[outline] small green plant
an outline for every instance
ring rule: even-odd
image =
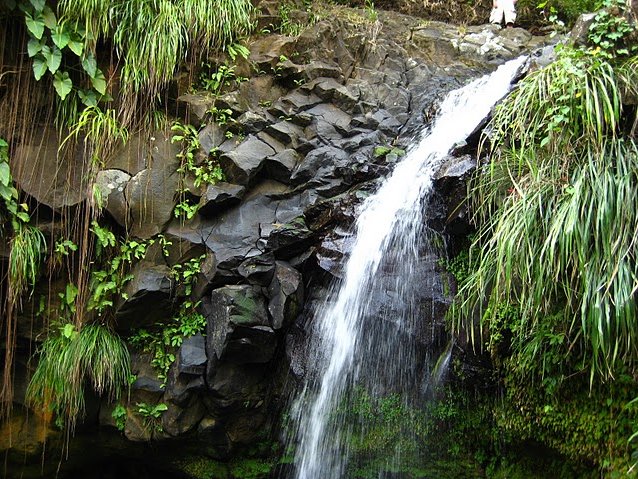
[[[136,404],[137,408],[137,412],[144,420],[145,427],[151,434],[156,433],[161,433],[163,430],[161,423],[161,417],[163,413],[168,410],[168,406],[164,403],[160,403],[153,405],[141,402]]]
[[[602,6],[603,8],[598,11],[589,29],[588,40],[603,55],[608,59],[625,58],[634,53],[638,50],[638,46],[630,42],[629,38],[636,30],[635,25],[629,22],[625,14],[627,8],[624,1],[616,0],[604,0]]]
[[[185,125],[179,122],[175,122],[171,128],[175,133],[170,141],[175,142],[182,142],[183,147],[178,156],[181,160],[181,164],[177,171],[182,175],[182,180],[178,188],[177,193],[181,196],[174,209],[174,214],[176,218],[183,217],[187,219],[192,219],[196,213],[198,208],[198,204],[192,204],[188,196],[188,192],[184,185],[184,176],[189,175],[193,177],[193,185],[198,188],[204,185],[213,184],[224,179],[224,175],[217,158],[219,152],[216,148],[211,151],[209,155],[198,163],[194,154],[201,148],[197,129],[191,125]]]
[[[201,265],[205,258],[205,255],[191,259],[181,264],[174,264],[172,274],[174,280],[184,288],[183,293],[186,298],[180,305],[178,312],[167,324],[157,324],[153,331],[141,329],[129,339],[132,344],[151,354],[151,364],[158,373],[158,378],[165,383],[169,369],[175,360],[175,349],[181,345],[184,339],[205,331],[206,325],[206,318],[196,310],[201,302],[195,302],[190,299],[195,281],[201,269]]]
[[[128,416],[127,410],[125,406],[121,404],[117,404],[114,408],[110,416],[114,419],[116,428],[120,431],[124,431],[126,424],[127,414]]]
[[[68,323],[60,327],[57,332],[52,332],[39,348],[39,358],[38,365],[27,389],[27,400],[30,405],[43,413],[45,419],[59,418],[64,425],[73,430],[77,420],[84,412],[84,386],[89,382],[96,393],[105,396],[111,400],[117,399],[122,389],[128,386],[127,378],[130,374],[130,357],[125,343],[105,326],[98,324],[85,325],[79,332],[72,324]]]

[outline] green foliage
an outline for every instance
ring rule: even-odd
[[[77,122],[70,126],[70,132],[62,144],[61,149],[69,139],[83,138],[84,143],[90,148],[90,152],[92,159],[94,165],[102,167],[107,156],[115,145],[119,143],[126,143],[128,140],[128,130],[120,124],[116,117],[116,111],[112,109],[103,110],[97,106],[87,106],[80,114]]]
[[[126,423],[127,415],[128,415],[126,407],[121,404],[117,404],[114,408],[110,416],[114,419],[116,428],[120,431],[124,431]]]
[[[205,158],[196,159],[196,152],[201,148],[197,129],[191,125],[185,125],[179,122],[174,122],[171,129],[175,133],[170,140],[174,143],[177,142],[182,142],[182,149],[178,156],[181,160],[181,164],[177,171],[183,176],[177,192],[180,196],[180,201],[175,205],[174,212],[175,217],[184,217],[187,219],[192,219],[196,213],[198,208],[198,204],[192,204],[189,200],[187,188],[184,185],[184,176],[190,176],[193,180],[193,185],[197,188],[207,185],[215,184],[219,181],[223,181],[225,177],[217,159],[217,150],[215,149]]]
[[[161,425],[161,417],[164,412],[168,410],[168,406],[164,403],[152,404],[142,402],[140,403],[136,403],[137,408],[137,412],[144,420],[144,426],[151,434],[156,433],[160,433],[164,430]]]
[[[87,47],[92,49],[99,38],[112,39],[116,51],[122,61],[121,79],[124,90],[129,93],[143,92],[153,99],[162,86],[171,80],[178,65],[194,47],[204,52],[209,49],[221,49],[225,46],[233,43],[236,38],[246,34],[252,29],[253,5],[247,0],[222,0],[214,3],[204,0],[142,0],[109,2],[89,0],[60,0],[59,9],[70,24],[83,27],[92,41]]]
[[[465,329],[472,330],[471,319],[477,311],[484,327],[496,321],[495,308],[499,303],[512,304],[518,311],[519,320],[514,331],[522,347],[525,342],[538,343],[533,337],[551,333],[559,336],[552,344],[558,348],[568,347],[572,355],[588,362],[592,376],[612,377],[618,365],[638,359],[635,291],[638,284],[637,248],[634,233],[638,227],[638,214],[626,205],[636,204],[638,151],[633,141],[619,139],[622,108],[621,76],[605,57],[593,51],[563,50],[554,64],[530,74],[497,110],[491,124],[492,158],[482,175],[478,175],[471,194],[480,230],[472,252],[472,272],[460,291],[461,302],[456,309],[457,328],[461,327],[461,318],[466,318]],[[539,348],[527,348],[532,360],[541,365]],[[547,318],[562,318],[551,328],[540,324]]]
[[[104,315],[109,312],[113,305],[115,295],[127,300],[127,296],[123,290],[124,286],[134,277],[126,272],[134,262],[143,259],[149,246],[155,243],[155,239],[144,241],[128,240],[118,244],[118,251],[107,260],[101,269],[91,271],[90,292],[88,311],[94,311],[100,316]],[[93,221],[91,231],[95,232],[98,258],[107,249],[112,250],[117,244],[115,236],[106,228]]]
[[[43,412],[46,419],[55,415],[72,431],[76,422],[84,413],[84,388],[86,383],[90,383],[95,392],[112,400],[118,398],[122,388],[128,385],[127,379],[130,374],[130,358],[125,343],[105,326],[97,324],[86,325],[79,332],[69,323],[60,328],[58,334],[51,333],[39,348],[39,362],[27,389],[27,400],[30,405]]]
[[[620,57],[626,57],[638,51],[638,46],[632,43],[630,38],[636,30],[635,24],[629,22],[625,15],[627,8],[626,3],[621,0],[604,0],[602,6],[603,8],[597,12],[594,21],[590,27],[588,38],[589,42],[599,49],[604,56],[611,60]]]
[[[16,223],[16,228],[10,242],[9,269],[9,279],[12,289],[13,299],[16,301],[20,294],[30,286],[34,285],[38,277],[41,258],[46,248],[46,241],[41,231],[36,227],[23,223]]]
[[[553,24],[557,21],[563,22],[572,25],[576,20],[580,14],[593,11],[596,9],[599,0],[544,0],[540,2],[536,0],[520,0],[517,4],[517,9],[522,9],[537,10],[539,17],[549,19]]]
[[[181,264],[174,265],[172,273],[176,283],[182,286],[185,299],[180,305],[176,315],[166,324],[158,323],[152,330],[140,329],[128,340],[134,345],[151,354],[151,364],[158,373],[158,378],[165,383],[169,369],[175,360],[175,351],[182,343],[184,339],[204,332],[206,327],[206,318],[196,310],[201,302],[192,301],[190,297],[194,283],[201,269],[201,265],[206,255],[191,259]]]
[[[267,460],[246,458],[238,461],[234,461],[230,466],[230,471],[234,479],[264,479],[271,476],[274,466],[273,462]]]
[[[85,105],[95,105],[100,98],[106,94],[106,81],[103,73],[97,66],[93,53],[85,50],[85,46],[90,39],[86,34],[86,30],[82,26],[66,21],[65,17],[59,17],[53,9],[43,1],[32,1],[20,0],[19,6],[24,15],[24,19],[30,39],[27,46],[28,57],[33,58],[33,72],[36,80],[42,79],[47,72],[52,76],[52,83],[60,99],[64,101],[75,88]],[[73,70],[82,71],[92,85],[92,89],[84,89],[75,86],[69,72]]]

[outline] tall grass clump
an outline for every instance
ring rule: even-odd
[[[475,318],[480,322],[480,333],[501,334],[505,328],[511,336],[512,353],[533,367],[528,371],[544,373],[543,356],[553,344],[577,370],[589,371],[591,382],[596,377],[611,378],[625,367],[634,370],[638,356],[637,300],[638,272],[638,149],[633,139],[623,134],[629,111],[624,110],[623,101],[628,85],[636,85],[635,57],[622,66],[595,51],[565,48],[553,64],[530,74],[496,110],[483,140],[489,145],[490,157],[472,183],[470,198],[478,233],[470,254],[472,274],[461,284],[458,302],[452,312],[456,330],[476,331]],[[504,307],[515,311],[505,316],[501,313]]]
[[[220,49],[252,30],[254,8],[249,0],[221,0],[213,2],[206,0],[122,0],[111,2],[100,0],[60,0],[58,7],[64,18],[87,29],[87,38],[111,40],[122,65],[120,76],[121,87],[124,94],[142,93],[153,99],[165,84],[172,79],[177,67],[192,51],[203,53],[211,49]]]
[[[53,334],[42,343],[39,352],[39,362],[27,389],[27,399],[30,405],[42,413],[46,419],[56,418],[56,422],[72,431],[78,419],[83,416],[85,404],[84,391],[87,382],[98,395],[103,395],[112,400],[117,399],[123,389],[127,386],[130,375],[130,357],[125,344],[121,338],[104,325],[94,324],[84,326],[78,333],[71,324],[66,324],[58,334]]]

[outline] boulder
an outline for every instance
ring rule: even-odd
[[[177,171],[180,161],[177,156],[180,150],[178,145],[172,144],[168,135],[160,135],[158,133],[151,145],[149,167],[136,174],[128,183],[125,189],[125,196],[128,202],[131,218],[130,233],[134,236],[145,239],[149,238],[161,232],[166,224],[172,219],[176,192],[180,179],[180,175]]]
[[[302,275],[288,264],[282,261],[277,261],[275,267],[274,276],[268,288],[268,298],[269,296],[268,309],[272,323],[272,327],[276,330],[289,325],[293,322],[301,311],[303,304],[303,290]]]
[[[243,196],[246,190],[245,186],[222,182],[212,185],[208,185],[200,200],[198,213],[205,217],[211,217],[221,212],[229,207],[240,203]]]
[[[57,209],[78,204],[87,197],[88,187],[88,180],[85,174],[87,158],[83,150],[83,143],[79,143],[77,147],[68,152],[60,151],[60,138],[55,129],[47,127],[35,131],[32,139],[28,142],[18,144],[12,156],[12,166],[11,173],[18,187],[39,202],[52,208]]]
[[[259,170],[264,159],[275,154],[275,150],[270,146],[251,134],[247,139],[240,144],[237,148],[224,154],[222,154],[219,161],[229,181],[242,185],[248,184],[252,180]]]
[[[251,257],[242,262],[238,267],[238,273],[252,285],[268,286],[271,282],[275,273],[275,259],[273,253],[266,253],[261,255]]]
[[[106,209],[117,223],[126,228],[130,221],[128,214],[128,207],[124,193],[125,187],[132,176],[124,171],[113,169],[99,171],[96,177],[96,186],[99,190]]]
[[[170,318],[173,313],[173,303],[171,296],[173,289],[171,270],[168,266],[152,264],[148,261],[143,260],[136,264],[132,271],[133,279],[126,284],[124,289],[127,299],[118,306],[116,313],[118,328],[123,331],[127,331],[133,328],[147,327]]]

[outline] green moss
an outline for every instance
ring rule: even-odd
[[[180,471],[195,479],[229,479],[229,470],[227,465],[218,461],[209,458],[203,457],[190,456],[183,459],[175,464],[176,468]]]
[[[247,458],[249,459],[244,459],[233,462],[230,467],[230,471],[233,479],[263,479],[268,478],[274,467],[274,463],[272,461],[261,459]]]

